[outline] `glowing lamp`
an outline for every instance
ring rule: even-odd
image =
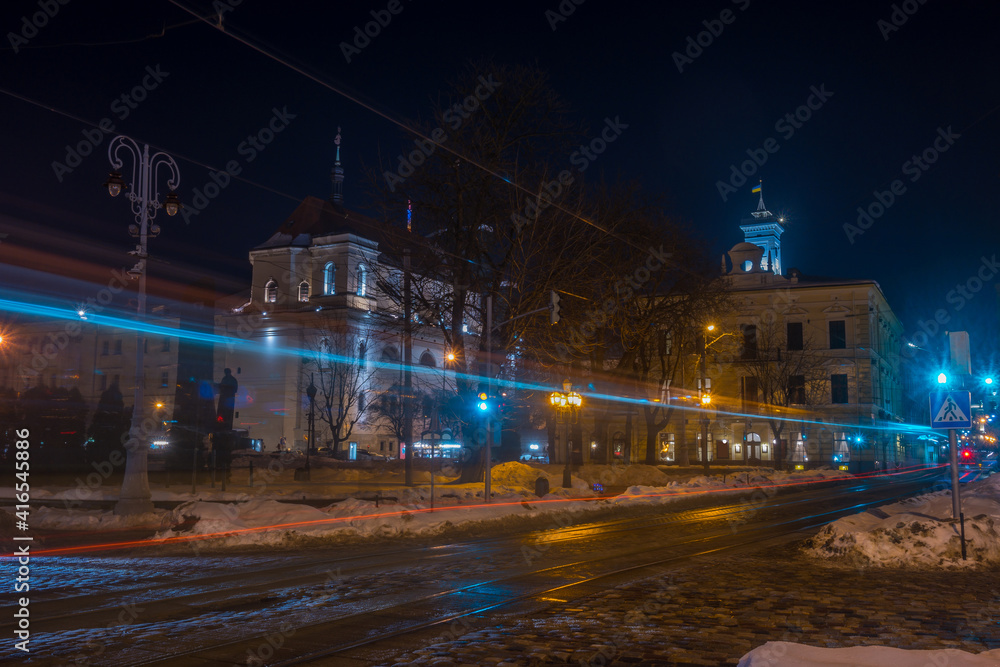
[[[948,380],[947,375],[943,372],[942,372],[938,374],[937,378],[937,382],[940,384],[946,384]]]
[[[165,199],[164,208],[169,217],[177,214],[181,206],[178,196],[175,192],[170,192]]]
[[[113,171],[109,174],[108,180],[104,184],[107,188],[110,196],[115,197],[126,187],[122,178],[121,172]]]

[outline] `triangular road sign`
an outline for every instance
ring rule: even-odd
[[[960,406],[955,401],[950,394],[947,394],[938,412],[933,421],[937,423],[962,422],[965,423],[970,421],[969,416],[965,415]]]

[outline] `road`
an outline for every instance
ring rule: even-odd
[[[392,655],[514,617],[531,617],[610,588],[648,576],[672,564],[689,563],[710,554],[746,552],[798,540],[840,516],[928,490],[940,473],[920,473],[815,485],[771,495],[758,492],[752,508],[739,496],[704,498],[601,518],[556,517],[543,529],[446,540],[406,540],[275,552],[245,551],[220,555],[152,554],[143,551],[93,557],[52,557],[33,562],[31,600],[31,654],[0,654],[30,664],[170,665],[303,664],[358,665],[392,664]],[[14,625],[4,618],[2,632],[10,634]]]

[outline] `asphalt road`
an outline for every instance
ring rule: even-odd
[[[745,497],[709,497],[639,510],[618,510],[599,519],[569,515],[545,518],[546,525],[502,534],[342,544],[323,548],[193,555],[186,550],[150,554],[147,549],[100,556],[44,558],[33,563],[31,611],[31,654],[4,651],[0,657],[28,664],[174,665],[297,664],[362,665],[392,663],[392,656],[465,630],[515,617],[529,617],[646,576],[670,564],[687,563],[724,552],[741,553],[801,540],[823,524],[842,516],[928,490],[940,473],[923,473],[823,484],[772,494],[748,490]],[[0,631],[10,635],[14,624],[6,618]]]

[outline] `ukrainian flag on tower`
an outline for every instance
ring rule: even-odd
[[[761,193],[762,191],[762,182],[752,188],[752,193]]]

